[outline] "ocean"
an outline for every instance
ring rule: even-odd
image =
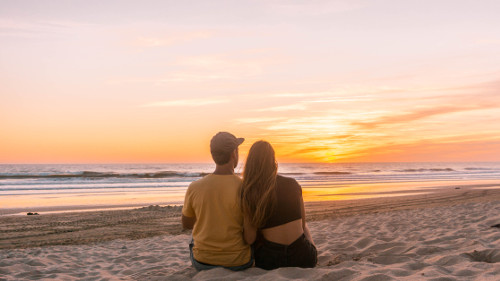
[[[122,208],[151,205],[182,204],[185,192],[189,183],[213,171],[214,164],[48,164],[44,165],[10,164],[0,164],[0,215],[28,212],[58,212],[72,210],[88,210]],[[493,189],[500,181],[500,162],[466,162],[460,163],[322,163],[303,164],[280,163],[279,168],[280,174],[294,178],[302,185],[305,201],[355,199],[384,196],[394,196],[424,193],[433,188],[442,187],[458,188],[465,185],[474,185]],[[239,174],[243,171],[240,164],[235,172]]]

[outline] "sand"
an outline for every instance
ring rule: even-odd
[[[0,217],[0,280],[187,280],[286,280],[290,279],[307,280],[500,280],[500,228],[490,227],[500,223],[500,190],[463,187],[459,189],[444,189],[425,195],[330,202],[313,202],[305,204],[309,226],[319,252],[319,265],[314,269],[282,268],[270,271],[253,268],[240,272],[234,272],[220,268],[198,273],[190,264],[187,245],[190,238],[190,231],[181,231],[179,222],[180,208],[153,207],[131,210],[14,217]]]

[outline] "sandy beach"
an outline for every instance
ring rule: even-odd
[[[309,225],[319,253],[319,265],[313,269],[285,268],[269,271],[253,268],[240,272],[234,272],[220,268],[202,272],[198,272],[191,267],[187,245],[191,232],[182,230],[180,224],[180,207],[161,207],[153,206],[130,210],[51,214],[35,216],[0,216],[0,280],[197,280],[286,280],[290,279],[307,280],[500,280],[500,229],[492,226],[500,223],[500,190],[489,187],[463,186],[459,188],[447,188],[420,195],[337,201],[308,202],[306,206]]]

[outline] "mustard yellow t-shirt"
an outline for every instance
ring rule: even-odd
[[[194,257],[197,261],[213,265],[230,266],[239,266],[248,263],[251,258],[251,253],[250,246],[246,244],[243,238],[243,217],[239,203],[241,183],[241,179],[235,175],[218,175],[210,174],[200,179],[191,183],[186,192],[182,215],[189,217],[195,217],[196,219],[192,233],[194,242],[193,253]]]

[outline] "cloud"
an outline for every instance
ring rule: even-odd
[[[305,102],[333,102],[356,101],[364,101],[369,100],[373,97],[371,94],[373,93],[379,93],[383,90],[374,91],[373,89],[369,90],[365,89],[364,90],[360,89],[340,89],[328,91],[318,92],[313,91],[309,92],[291,92],[279,93],[270,95],[270,97],[281,98],[313,98],[323,97],[323,99],[310,101]],[[371,95],[353,95],[353,93],[358,93],[361,92],[369,92],[370,94]]]
[[[142,47],[159,47],[170,46],[200,39],[207,39],[212,37],[214,33],[213,31],[203,30],[198,31],[174,32],[170,32],[171,34],[159,36],[149,36],[145,35],[137,36],[133,43],[135,46]]]
[[[168,71],[163,74],[154,77],[140,78],[120,78],[107,80],[112,84],[134,83],[147,83],[156,84],[181,83],[189,83],[189,87],[197,83],[226,81],[228,80],[243,81],[247,82],[247,80],[261,75],[266,65],[272,64],[276,61],[274,57],[269,58],[268,55],[256,54],[250,54],[243,52],[235,54],[220,54],[196,56],[189,56],[179,57],[173,62],[168,65]]]
[[[0,36],[7,36],[31,38],[43,38],[49,34],[74,33],[76,28],[79,30],[96,26],[94,24],[59,20],[45,20],[41,21],[27,20],[15,20],[0,18]]]
[[[261,74],[262,70],[262,66],[268,63],[267,58],[263,57],[258,58],[252,57],[247,57],[243,54],[227,55],[221,54],[223,55],[210,55],[185,57],[178,60],[174,65],[181,70],[171,73],[171,76],[198,76],[204,77],[206,76],[210,76],[227,79],[232,78],[240,79]]]
[[[272,112],[295,111],[304,111],[314,109],[314,108],[327,103],[352,102],[368,101],[371,99],[370,96],[354,96],[350,97],[332,96],[332,93],[328,93],[294,93],[288,93],[271,95],[270,97],[275,98],[287,98],[288,100],[296,98],[310,98],[307,100],[302,100],[292,104],[275,106],[264,108],[256,109],[252,111],[259,112]]]
[[[211,99],[190,99],[180,100],[162,101],[150,103],[142,105],[142,107],[197,107],[211,105],[216,104],[227,103],[231,101],[227,99],[215,99],[209,98]]]
[[[276,97],[280,98],[283,97],[287,98],[294,97],[310,97],[323,96],[327,96],[332,94],[332,92],[302,92],[294,93],[290,92],[286,92],[284,93],[280,93],[269,95],[272,97]]]
[[[500,139],[496,138],[485,139],[481,140],[482,136],[475,137],[471,136],[456,137],[454,140],[438,139],[425,141],[418,141],[407,143],[389,144],[385,144],[364,149],[354,151],[341,155],[337,155],[337,160],[343,161],[370,162],[409,162],[413,161],[420,162],[425,162],[430,160],[442,162],[453,161],[498,161],[498,155],[491,152],[499,151],[500,147]]]
[[[287,118],[281,122],[275,124],[271,124],[265,128],[268,130],[275,131],[288,131],[286,130],[297,132],[308,133],[309,135],[317,132],[322,134],[332,132],[337,132],[342,130],[344,126],[338,121],[342,121],[342,116],[306,116],[308,117],[292,118]]]
[[[236,119],[235,121],[239,123],[249,124],[254,123],[262,123],[278,121],[286,119],[285,117],[268,117],[270,118],[264,117],[258,117],[254,118],[244,118]]]
[[[351,125],[358,126],[367,129],[372,129],[380,126],[387,125],[406,123],[430,117],[438,115],[467,111],[478,110],[497,107],[499,105],[493,104],[478,106],[444,106],[424,109],[411,112],[403,114],[387,116],[379,118],[378,120],[365,122],[352,122]]]
[[[168,74],[166,77],[159,79],[150,81],[157,83],[182,82],[188,82],[190,83],[197,82],[197,83],[223,79],[230,79],[235,77],[229,73],[219,72],[206,73],[198,72],[200,73],[185,71],[179,71]]]
[[[301,155],[314,153],[321,152],[323,152],[321,153],[329,151],[333,148],[332,147],[324,146],[319,146],[315,147],[309,147],[295,150],[291,152],[284,155],[283,154],[284,157]]]
[[[366,4],[360,1],[353,0],[347,1],[338,1],[273,1],[268,4],[273,13],[288,16],[319,16],[323,15],[340,13],[355,10],[360,9],[366,6]]]
[[[372,99],[368,97],[370,96],[358,96],[360,97],[353,96],[355,97],[347,98],[340,97],[336,98],[331,98],[315,100],[307,101],[307,103],[325,103],[344,102],[353,102],[368,101]]]
[[[254,111],[261,112],[267,112],[271,111],[276,112],[286,111],[299,110],[301,111],[306,110],[308,109],[306,105],[302,103],[298,103],[296,104],[292,104],[288,105],[271,107],[268,108],[258,109]]]

